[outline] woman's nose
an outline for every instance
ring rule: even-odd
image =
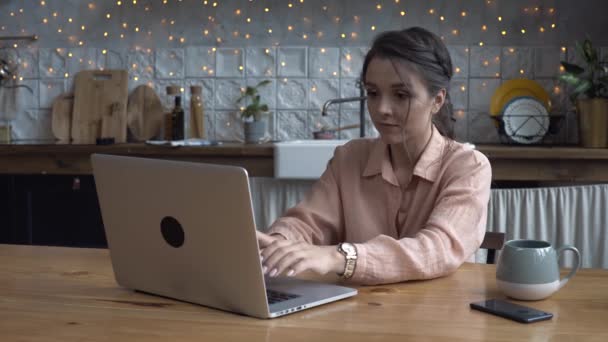
[[[390,116],[392,113],[392,107],[390,103],[386,97],[382,98],[381,97],[378,106],[378,112],[383,116]]]

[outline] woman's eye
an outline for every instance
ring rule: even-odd
[[[410,97],[409,93],[406,93],[400,92],[396,94],[397,98],[402,99],[402,100],[410,98]]]
[[[366,91],[368,97],[373,97],[377,96],[377,92],[369,90]]]

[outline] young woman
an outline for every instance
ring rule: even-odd
[[[320,274],[335,272],[355,283],[378,284],[439,277],[454,271],[478,249],[484,236],[491,181],[491,166],[483,154],[453,140],[448,126],[452,123],[448,92],[452,71],[452,63],[446,47],[438,37],[425,29],[415,27],[404,30],[384,32],[376,38],[364,61],[361,79],[367,93],[367,103],[371,118],[380,135],[378,139],[356,139],[337,149],[326,170],[304,200],[272,224],[268,233],[257,233],[265,272],[272,277],[281,274],[292,276],[309,269]]]

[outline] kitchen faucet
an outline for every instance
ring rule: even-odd
[[[360,103],[360,137],[365,137],[365,104],[366,98],[363,87],[360,83],[357,83],[360,90],[360,96],[356,97],[341,98],[331,99],[326,101],[323,106],[321,115],[326,117],[328,109],[330,105],[348,102],[352,102],[359,101]]]

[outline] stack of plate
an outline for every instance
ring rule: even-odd
[[[491,115],[496,116],[501,116],[502,125],[504,128],[504,132],[512,141],[523,144],[532,144],[540,142],[549,129],[550,121],[549,112],[550,104],[549,95],[538,83],[528,79],[514,79],[506,82],[501,85],[492,96],[490,110]]]

